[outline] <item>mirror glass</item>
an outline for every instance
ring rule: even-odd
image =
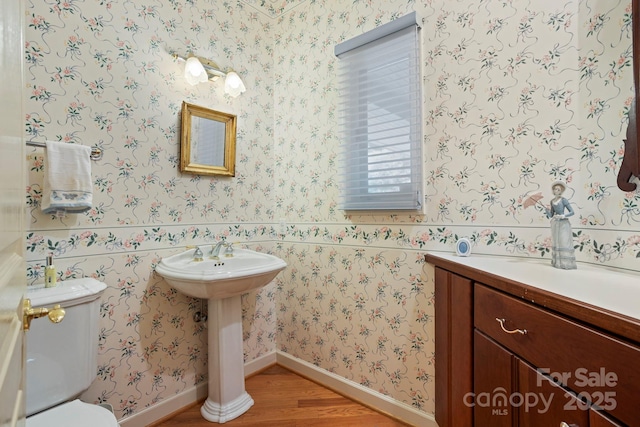
[[[181,141],[180,168],[181,172],[199,175],[212,175],[235,176],[235,168],[236,116],[183,102],[181,118]]]

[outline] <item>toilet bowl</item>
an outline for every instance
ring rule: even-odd
[[[34,320],[26,334],[26,396],[27,416],[26,427],[118,427],[117,419],[110,410],[102,406],[80,401],[77,397],[88,388],[96,377],[99,324],[100,297],[106,288],[106,284],[90,278],[61,281],[56,287],[30,286],[25,297],[30,299],[33,307],[50,307],[59,303],[66,311],[64,319],[58,324],[51,323],[46,318]]]
[[[64,427],[115,427],[119,426],[113,413],[107,409],[98,405],[85,403],[77,399],[70,402],[56,406],[50,409],[27,418],[26,427],[51,427],[55,426]]]

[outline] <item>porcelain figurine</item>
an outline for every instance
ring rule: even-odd
[[[552,266],[561,269],[575,269],[577,268],[573,243],[573,235],[571,225],[568,219],[574,212],[568,200],[562,196],[567,187],[562,181],[557,181],[552,184],[552,189],[554,197],[551,201],[549,208],[545,207],[546,215],[551,221],[552,247]]]

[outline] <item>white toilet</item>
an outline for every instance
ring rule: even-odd
[[[82,402],[76,398],[91,385],[97,374],[97,362],[100,297],[107,285],[92,278],[64,280],[51,289],[37,286],[28,288],[26,297],[30,299],[33,307],[52,307],[58,303],[67,311],[61,323],[53,324],[46,317],[32,320],[30,330],[26,332],[26,351],[27,355],[26,372],[26,396],[27,416],[26,427],[118,427],[117,419],[110,409],[101,406]]]

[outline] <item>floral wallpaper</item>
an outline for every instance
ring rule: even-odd
[[[355,247],[337,248],[320,244],[281,246],[290,264],[284,275],[284,283],[277,287],[278,312],[277,329],[279,350],[314,364],[378,392],[390,396],[419,410],[433,412],[434,353],[433,348],[434,324],[433,313],[434,291],[423,278],[424,257],[421,252],[390,249]]]
[[[95,205],[89,213],[58,218],[40,213],[45,150],[28,146],[26,200],[28,207],[26,249],[28,257],[27,274],[30,284],[42,282],[44,257],[52,251],[60,280],[92,275],[109,286],[102,298],[98,377],[82,398],[90,401],[110,403],[121,420],[207,381],[207,323],[193,321],[195,312],[206,311],[206,304],[178,293],[153,271],[160,258],[183,250],[186,245],[209,244],[224,238],[265,252],[272,248],[272,197],[274,176],[272,132],[271,17],[244,3],[197,1],[152,2],[75,0],[63,1],[29,2],[26,8],[25,52],[26,90],[24,129],[29,142],[51,140],[99,147],[104,158],[91,163]],[[234,178],[199,177],[179,173],[180,107],[183,101],[238,115],[236,174]],[[275,352],[275,284],[243,298],[245,361]],[[189,52],[215,60],[221,67],[234,67],[251,91],[236,99],[225,96],[221,82],[189,86],[182,77],[183,64],[171,56],[173,52],[185,55]]]
[[[244,360],[248,362],[279,350],[431,415],[434,409],[433,273],[423,261],[425,250],[451,251],[457,237],[470,236],[474,253],[550,258],[550,227],[539,207],[526,205],[527,196],[540,192],[548,203],[553,180],[565,179],[576,215],[571,218],[578,261],[640,271],[640,192],[623,193],[615,187],[632,87],[630,23],[630,2],[502,0],[464,1],[412,0],[334,2],[328,0],[266,1],[171,0],[166,2],[87,0],[27,2],[24,52],[26,89],[24,128],[28,141],[56,140],[102,148],[105,157],[93,163],[94,207],[89,213],[57,218],[39,212],[44,170],[42,148],[27,148],[27,275],[31,284],[42,281],[45,255],[53,251],[60,279],[92,275],[109,285],[102,300],[98,378],[82,398],[112,404],[121,420],[206,381],[206,325],[192,320],[202,302],[180,295],[152,271],[160,259],[193,244],[208,244],[223,238],[254,249],[271,252],[286,260],[289,266],[267,287],[243,297]],[[420,215],[392,214],[346,216],[338,207],[339,147],[335,44],[415,10],[422,16],[426,212]],[[184,101],[238,115],[236,177],[183,176],[178,170],[180,104]],[[170,54],[192,52],[237,70],[248,90],[238,98],[229,98],[217,82],[190,87],[181,76],[183,65]]]
[[[566,194],[577,214],[572,219],[577,256],[580,261],[638,271],[640,252],[640,192],[624,193],[617,189],[616,180],[632,91],[630,2],[573,1],[562,4],[549,1],[476,1],[456,2],[430,0],[381,2],[353,1],[348,6],[326,1],[309,2],[279,17],[275,29],[275,166],[290,173],[276,176],[276,217],[292,221],[286,238],[296,244],[285,253],[291,267],[284,273],[284,288],[278,292],[278,349],[428,413],[434,413],[433,362],[433,268],[421,262],[424,250],[452,251],[455,241],[464,235],[473,241],[473,252],[506,256],[550,258],[551,239],[548,221],[539,205],[528,206],[526,199],[540,192],[543,204],[551,199],[551,182],[562,179],[569,185]],[[337,131],[339,95],[336,90],[334,45],[414,10],[422,17],[426,212],[422,215],[345,215],[337,207],[340,137]]]
[[[621,193],[614,180],[620,165],[632,88],[630,2],[616,0],[605,8],[596,1],[572,1],[560,6],[555,2],[484,1],[480,2],[386,2],[375,6],[356,0],[352,11],[326,2],[315,2],[306,10],[295,10],[279,19],[281,35],[276,36],[276,63],[283,66],[277,69],[276,102],[276,164],[299,173],[294,185],[283,179],[278,182],[280,216],[290,213],[306,222],[344,222],[343,214],[337,207],[337,151],[329,149],[340,143],[336,128],[337,96],[333,77],[336,64],[333,51],[334,44],[416,9],[423,16],[424,104],[426,215],[353,216],[347,219],[362,229],[363,238],[381,239],[380,225],[395,226],[397,239],[414,242],[418,248],[447,249],[459,236],[470,236],[477,252],[527,256],[549,256],[550,239],[548,223],[539,206],[526,207],[526,197],[540,192],[546,204],[551,198],[550,184],[557,179],[569,183],[565,194],[578,214],[572,219],[578,255],[582,261],[635,269],[640,255],[638,228],[640,217],[640,192]],[[285,94],[290,83],[309,88],[315,97]],[[300,145],[320,168],[309,168],[293,147]],[[308,112],[332,126],[321,126],[307,119]],[[309,67],[284,66],[304,60]],[[299,196],[287,198],[289,192]],[[348,225],[344,233],[352,234]]]

